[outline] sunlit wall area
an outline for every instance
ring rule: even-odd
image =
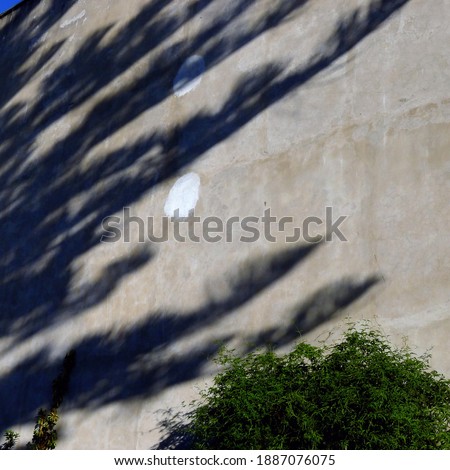
[[[313,343],[338,340],[347,322],[373,321],[398,345],[405,339],[420,354],[432,348],[431,366],[449,376],[449,223],[448,216],[450,127],[450,60],[448,56],[450,2],[402,0],[229,0],[65,0],[29,0],[0,19],[0,398],[0,430],[17,429],[24,444],[30,439],[37,409],[50,406],[52,383],[68,351],[76,350],[77,361],[60,413],[59,449],[145,449],[158,446],[164,436],[164,414],[195,398],[217,369],[212,359],[222,344],[243,353],[269,344],[284,352],[302,338]]]

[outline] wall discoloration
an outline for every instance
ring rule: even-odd
[[[188,58],[183,64],[175,77],[173,87],[175,96],[181,97],[191,92],[200,85],[205,68],[204,60],[200,55],[195,55]]]

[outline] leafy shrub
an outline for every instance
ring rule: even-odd
[[[52,401],[50,410],[40,409],[37,416],[32,441],[26,446],[32,450],[51,450],[55,449],[57,440],[57,430],[55,428],[59,418],[58,413],[58,409],[62,403],[64,397],[67,393],[71,374],[75,366],[76,354],[73,349],[65,356],[61,371],[53,382],[52,387]]]
[[[14,445],[15,445],[18,438],[19,438],[19,434],[11,430],[7,430],[4,434],[5,441],[4,443],[0,445],[0,450],[9,450],[13,449]]]
[[[57,432],[55,428],[59,418],[58,413],[58,409],[62,403],[68,389],[71,374],[75,366],[76,354],[73,349],[65,357],[62,365],[62,369],[52,384],[52,401],[50,410],[40,409],[37,416],[32,441],[27,444],[27,449],[36,450],[50,450],[55,449],[57,440]],[[4,435],[6,441],[0,445],[0,450],[9,450],[13,449],[19,436],[19,434],[11,430],[7,430]]]
[[[450,381],[434,371],[429,370],[428,356],[417,357],[407,348],[392,348],[380,332],[364,327],[361,332],[352,326],[345,334],[342,342],[330,347],[316,347],[301,342],[288,355],[278,356],[272,351],[252,353],[240,358],[225,349],[219,354],[218,362],[224,366],[224,371],[215,377],[213,386],[202,393],[202,400],[190,414],[187,431],[197,449],[431,449],[450,449]]]

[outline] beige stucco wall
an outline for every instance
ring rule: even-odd
[[[399,345],[404,335],[419,354],[432,347],[432,367],[449,376],[449,245],[450,55],[448,51],[450,4],[447,0],[374,1],[193,1],[111,0],[59,2],[30,1],[0,21],[1,79],[0,148],[3,249],[1,298],[0,385],[5,426],[19,429],[25,441],[31,434],[33,413],[43,404],[54,372],[70,347],[78,350],[78,363],[70,392],[61,414],[60,449],[146,449],[158,444],[160,411],[193,399],[215,371],[210,358],[220,341],[241,349],[276,338],[287,349],[297,328],[305,330],[305,339],[318,343],[330,333],[337,339],[347,320],[373,319]],[[298,225],[308,216],[324,217],[327,206],[338,216],[349,216],[342,227],[347,243],[334,238],[308,253],[285,243],[279,233],[276,242],[233,243],[138,243],[136,233],[131,243],[100,244],[103,218],[129,208],[134,216],[162,218],[170,192],[179,178],[193,172],[200,180],[196,217],[262,216],[268,206],[276,217],[292,217]],[[181,97],[173,93],[173,82],[181,65],[191,55],[203,56],[206,68],[197,87]],[[375,275],[380,282],[365,285]]]

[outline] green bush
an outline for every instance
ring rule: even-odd
[[[189,415],[188,432],[196,449],[353,449],[450,449],[450,382],[436,372],[429,370],[428,356],[417,357],[408,348],[394,349],[379,332],[366,327],[359,331],[354,326],[347,331],[342,342],[331,347],[315,347],[302,342],[290,353],[280,357],[272,351],[253,353],[241,358],[226,350],[219,355],[218,362],[224,366],[224,371],[215,377],[213,386],[202,393],[202,400]]]
[[[68,390],[71,375],[75,366],[76,358],[75,350],[71,350],[65,357],[63,362],[62,369],[52,384],[52,401],[50,410],[42,408],[39,411],[36,420],[32,441],[26,445],[29,450],[51,450],[55,449],[57,441],[57,433],[56,426],[59,419],[58,411]]]
[[[9,450],[13,449],[19,436],[19,434],[11,430],[7,430],[4,434],[5,441],[4,443],[0,445],[0,450]]]
[[[51,450],[55,449],[57,441],[57,433],[56,426],[59,418],[58,411],[68,390],[71,375],[75,366],[76,358],[76,352],[72,349],[65,357],[62,365],[62,369],[52,384],[52,399],[50,411],[43,408],[39,409],[33,434],[32,441],[27,444],[26,448],[32,450]],[[10,450],[14,448],[19,437],[19,433],[9,430],[4,433],[5,442],[0,445],[0,450]]]

